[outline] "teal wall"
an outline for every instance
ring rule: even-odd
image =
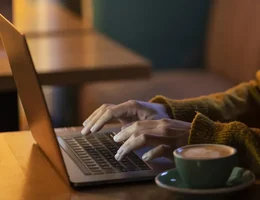
[[[94,0],[94,24],[95,28],[111,37],[126,46],[148,58],[153,62],[154,67],[158,69],[169,68],[188,68],[203,67],[203,43],[205,35],[208,16],[211,0],[123,0]]]

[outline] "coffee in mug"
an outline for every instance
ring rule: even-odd
[[[204,159],[208,159],[225,157],[230,155],[233,154],[233,150],[232,149],[221,146],[213,145],[209,145],[207,146],[198,146],[187,148],[182,149],[178,152],[183,158]]]

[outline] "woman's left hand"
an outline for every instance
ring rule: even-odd
[[[115,142],[121,142],[125,141],[116,153],[115,158],[120,161],[126,154],[137,149],[141,148],[145,146],[155,146],[155,148],[149,151],[143,155],[142,160],[147,161],[159,157],[166,157],[172,159],[173,155],[172,154],[173,150],[179,147],[187,144],[190,130],[191,128],[191,123],[186,122],[177,120],[169,119],[163,119],[159,120],[148,120],[140,121],[136,122],[124,129],[123,129],[116,135],[114,137]]]

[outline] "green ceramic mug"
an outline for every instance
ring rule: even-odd
[[[196,145],[188,145],[177,149],[173,152],[175,161],[176,167],[181,177],[183,182],[186,186],[194,189],[211,188],[215,188],[220,187],[224,185],[228,179],[233,169],[233,168],[237,166],[237,162],[236,149],[232,147],[224,145],[208,144],[198,144]]]

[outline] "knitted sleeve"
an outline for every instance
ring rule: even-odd
[[[192,123],[192,127],[191,129],[188,143],[191,144],[207,143],[216,144],[223,144],[235,147],[237,149],[240,163],[240,166],[244,167],[253,171],[258,175],[260,175],[260,129],[250,128],[243,123],[237,121],[226,123],[214,122],[204,115],[200,113],[196,113],[196,115]]]
[[[253,118],[260,117],[260,72],[258,72],[257,79],[249,82],[242,83],[224,92],[199,97],[195,98],[191,98],[180,100],[169,99],[169,98],[162,96],[157,96],[151,99],[150,102],[159,103],[164,104],[171,112],[174,119],[176,119],[191,122],[198,111],[213,120],[217,120],[223,122],[228,122],[236,120],[244,122],[248,125],[253,126],[252,123],[247,124],[246,122],[249,117]]]

